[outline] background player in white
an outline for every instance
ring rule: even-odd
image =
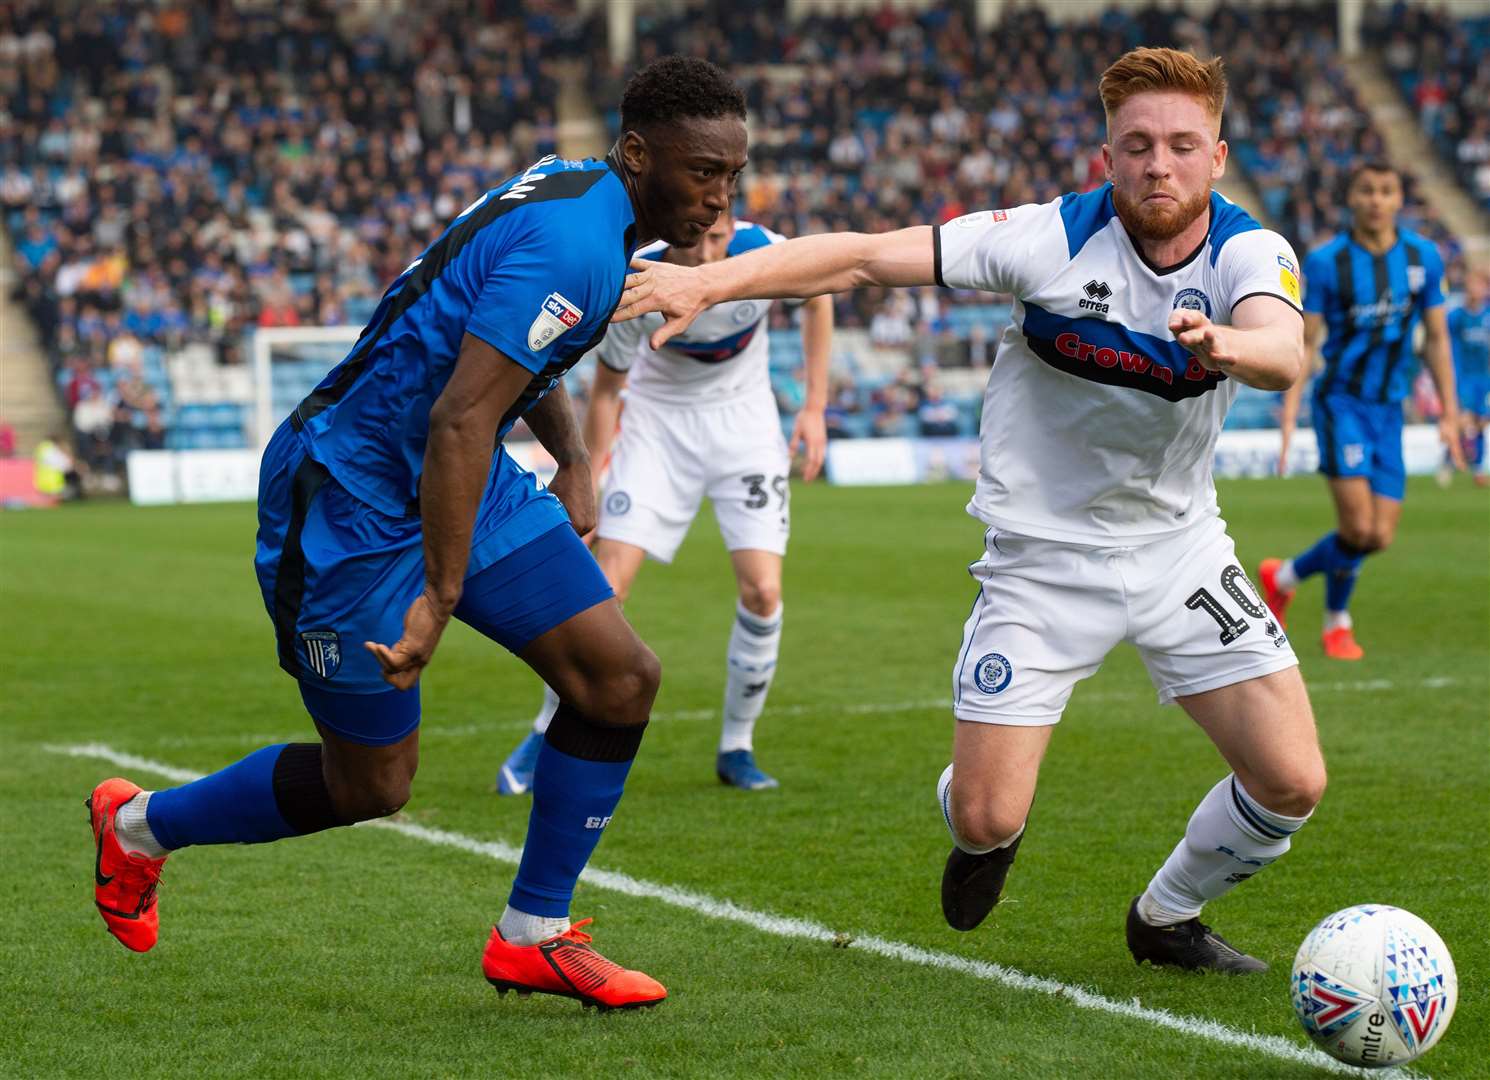
[[[1210,470],[1216,438],[1238,382],[1276,391],[1291,386],[1305,370],[1296,260],[1287,243],[1210,189],[1226,168],[1227,145],[1218,137],[1226,87],[1221,64],[1172,50],[1143,48],[1128,53],[1105,72],[1099,85],[1109,128],[1103,155],[1109,184],[1090,193],[878,235],[846,234],[806,237],[696,271],[653,265],[630,278],[617,318],[661,309],[671,321],[651,338],[657,345],[705,308],[728,298],[806,295],[865,286],[945,285],[1013,294],[1016,304],[991,371],[981,424],[982,464],[970,512],[987,525],[985,554],[971,569],[981,588],[966,624],[954,674],[955,757],[937,790],[953,843],[942,883],[943,914],[955,929],[971,930],[993,909],[1023,834],[1042,757],[1073,689],[1123,639],[1136,643],[1163,702],[1178,701],[1210,737],[1232,770],[1202,799],[1168,860],[1129,907],[1126,940],[1136,960],[1234,972],[1262,971],[1267,965],[1232,948],[1197,919],[1202,907],[1283,855],[1323,794],[1325,773],[1309,701],[1291,647],[1241,569],[1219,514]]]
[[[782,630],[782,567],[789,531],[789,478],[791,453],[804,450],[803,480],[811,483],[822,467],[826,445],[825,412],[833,319],[832,301],[823,295],[803,304],[801,329],[806,371],[806,399],[794,422],[790,445],[784,440],[769,377],[768,300],[727,301],[710,309],[660,351],[653,351],[644,339],[664,321],[660,315],[612,325],[598,350],[596,374],[583,430],[591,461],[611,460],[602,493],[593,554],[623,603],[646,556],[670,563],[707,495],[711,501],[738,583],[738,603],[727,651],[722,725],[715,770],[722,782],[747,791],[779,786],[754,761],[753,733],[775,673]],[[781,235],[725,213],[694,248],[674,248],[660,242],[637,253],[639,257],[694,267],[782,241]],[[559,702],[548,687],[533,728],[500,768],[495,787],[500,794],[526,793],[546,728]]]

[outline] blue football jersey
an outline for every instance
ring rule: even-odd
[[[1447,318],[1456,376],[1459,381],[1490,376],[1490,304],[1485,304],[1475,312],[1461,305],[1450,311]]]
[[[1329,333],[1322,349],[1326,367],[1315,390],[1321,394],[1342,394],[1372,403],[1398,403],[1408,396],[1416,369],[1412,338],[1424,310],[1442,305],[1443,262],[1434,244],[1417,234],[1399,228],[1397,242],[1383,254],[1372,254],[1345,232],[1312,253],[1304,260],[1305,310],[1323,316]]]
[[[486,193],[463,212],[389,287],[361,336],[348,355],[297,408],[291,421],[310,453],[353,496],[385,513],[400,516],[415,512],[431,408],[453,373],[463,336],[470,332],[533,373],[533,378],[500,423],[497,442],[602,337],[622,292],[636,233],[631,201],[614,165],[604,160],[569,161],[550,155]]]

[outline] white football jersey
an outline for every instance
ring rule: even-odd
[[[1299,308],[1297,262],[1289,243],[1217,193],[1210,200],[1210,228],[1199,249],[1177,266],[1157,270],[1146,262],[1116,215],[1109,185],[1084,194],[1068,194],[1053,202],[969,214],[934,228],[936,280],[946,286],[1013,294],[1013,319],[1001,337],[985,394],[981,426],[981,468],[969,513],[992,526],[1035,537],[1096,546],[1118,546],[1160,539],[1217,510],[1211,471],[1214,445],[1238,384],[1207,369],[1174,340],[1166,325],[1174,308],[1193,308],[1226,325],[1237,303],[1263,293]]]
[[[768,314],[771,300],[740,300],[721,303],[705,310],[687,329],[654,352],[646,339],[666,321],[660,313],[651,313],[626,322],[612,324],[598,348],[597,360],[614,370],[628,373],[628,394],[669,405],[716,404],[754,394],[770,395]],[[726,255],[732,256],[782,241],[782,236],[754,223],[738,221]],[[636,252],[642,257],[660,261],[668,246],[660,241]]]

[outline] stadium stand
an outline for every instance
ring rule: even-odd
[[[845,228],[873,231],[950,218],[973,208],[1047,199],[1101,182],[1102,114],[1091,88],[1106,63],[1140,41],[1223,51],[1234,75],[1227,137],[1274,221],[1303,252],[1339,226],[1338,184],[1350,161],[1380,152],[1381,140],[1344,80],[1329,4],[1222,5],[1202,17],[1166,8],[1112,9],[1091,19],[1054,22],[1043,7],[1009,6],[991,31],[975,33],[965,4],[940,2],[913,12],[885,5],[867,17],[830,9],[789,18],[784,4],[636,5],[638,54],[632,66],[611,63],[600,17],[582,15],[573,2],[249,7],[229,3],[149,5],[119,0],[81,5],[74,16],[42,0],[0,6],[0,216],[15,244],[23,300],[43,335],[87,465],[110,472],[130,448],[243,446],[253,385],[244,364],[245,336],[257,327],[362,323],[385,282],[478,192],[554,145],[559,60],[582,59],[590,97],[614,132],[620,88],[630,68],[670,50],[731,59],[752,107],[752,165],[739,212],[790,235]],[[866,291],[839,298],[833,422],[840,436],[975,430],[983,372],[1009,307],[986,296],[928,290],[914,294]],[[1484,22],[1459,23],[1413,8],[1383,16],[1408,29],[1388,42],[1387,60],[1471,185],[1490,178]],[[772,330],[772,370],[785,411],[801,400],[799,338],[779,309]],[[1232,411],[1232,426],[1271,426],[1273,398],[1247,392]],[[1414,204],[1412,221],[1457,253],[1428,208]]]
[[[1383,44],[1381,57],[1407,102],[1414,108],[1422,126],[1464,186],[1485,210],[1490,211],[1490,14],[1456,19],[1444,11],[1398,3],[1376,10],[1372,32]]]

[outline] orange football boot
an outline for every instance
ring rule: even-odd
[[[1322,636],[1322,644],[1325,656],[1332,659],[1353,661],[1363,659],[1364,651],[1355,640],[1352,628],[1342,626],[1324,632]]]
[[[86,801],[96,845],[95,874],[95,903],[110,933],[131,950],[145,953],[157,943],[159,925],[156,892],[165,858],[151,859],[140,853],[126,853],[115,836],[115,818],[118,808],[142,791],[139,786],[120,778],[112,778],[98,785]]]
[[[1277,586],[1276,579],[1283,560],[1276,558],[1269,558],[1262,561],[1259,567],[1258,577],[1263,590],[1263,597],[1267,606],[1277,619],[1280,626],[1286,629],[1285,613],[1295,594],[1294,590],[1282,590]]]
[[[520,946],[509,943],[494,926],[481,961],[486,979],[503,995],[511,989],[524,996],[536,992],[568,997],[603,1011],[657,1006],[668,994],[663,986],[642,972],[626,969],[599,954],[590,944],[592,937],[580,929],[593,920],[584,918],[562,934],[532,946]]]

